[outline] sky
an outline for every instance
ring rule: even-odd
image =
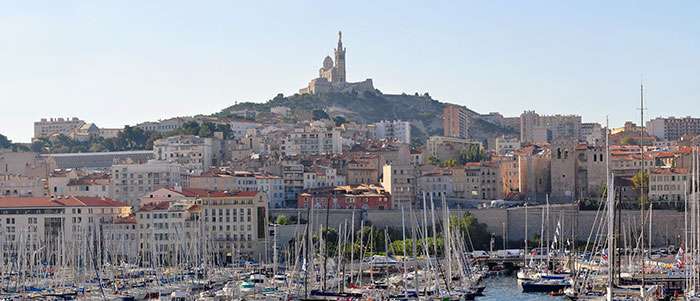
[[[613,128],[629,120],[639,123],[639,89],[643,80],[646,116],[700,116],[700,23],[700,1],[252,1],[0,1],[0,132],[16,142],[29,142],[33,134],[33,122],[43,118],[75,116],[102,127],[116,127],[172,117],[214,113],[239,101],[264,102],[279,93],[292,95],[318,75],[324,56],[333,54],[338,30],[342,30],[347,62],[347,79],[355,82],[370,78],[383,93],[429,93],[434,99],[463,105],[480,113],[499,112],[506,116],[516,116],[528,109],[543,114],[578,114],[587,122],[604,122],[607,115]]]

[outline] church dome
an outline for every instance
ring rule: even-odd
[[[334,65],[332,58],[330,56],[326,56],[326,57],[323,62],[323,69],[328,69],[333,68],[333,63]]]

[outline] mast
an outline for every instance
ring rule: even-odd
[[[641,228],[640,235],[642,251],[641,250],[642,270],[642,280],[641,286],[643,290],[645,283],[646,264],[645,261],[646,249],[644,241],[644,225],[646,220],[644,211],[645,211],[644,204],[645,206],[644,189],[644,148],[643,144],[644,138],[644,111],[643,82],[640,86],[640,123],[641,128],[640,135],[640,149],[641,157],[640,186],[640,206]]]

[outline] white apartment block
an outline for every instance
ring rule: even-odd
[[[139,198],[146,193],[164,187],[185,186],[189,186],[189,174],[185,172],[179,164],[165,161],[150,160],[144,164],[114,164],[111,169],[112,178],[111,189],[115,200],[122,202],[135,207],[140,204]]]
[[[44,196],[44,185],[41,178],[30,177],[19,175],[4,174],[6,175],[0,175],[0,197],[16,197],[33,196],[37,197]]]
[[[403,143],[410,143],[411,133],[410,122],[404,121],[397,120],[393,121],[382,121],[375,124],[375,130],[376,132],[375,137],[378,139],[388,139],[397,140]]]
[[[297,130],[289,134],[282,142],[281,151],[282,155],[300,155],[304,156],[308,155],[335,154],[342,152],[342,146],[341,135],[337,130],[325,131],[308,131],[304,129],[295,129]]]
[[[270,175],[259,174],[243,171],[232,171],[234,172],[216,173],[204,173],[198,176],[194,176],[190,178],[190,189],[195,188],[218,191],[260,191],[264,193],[269,201],[269,208],[276,208],[284,207],[284,187],[282,177]]]
[[[197,136],[185,135],[178,135],[165,138],[154,141],[154,159],[164,161],[180,163],[184,168],[193,172],[199,171],[199,172],[208,170],[211,167],[220,163],[220,159],[218,155],[220,152],[220,141],[214,141],[214,138],[201,138]]]
[[[173,118],[151,122],[144,122],[138,124],[135,126],[145,131],[155,131],[161,133],[166,133],[181,128],[184,123],[195,119],[188,117],[176,117]]]
[[[672,116],[666,118],[658,117],[646,122],[646,130],[649,134],[662,139],[674,140],[678,140],[685,135],[694,134],[700,134],[700,118],[694,118],[689,116],[680,118],[677,118]]]
[[[69,135],[81,127],[85,122],[81,120],[76,117],[70,118],[49,118],[51,119],[43,118],[39,122],[34,122],[34,138],[37,138],[54,134],[63,134],[67,136]]]
[[[256,129],[262,126],[262,124],[257,122],[244,119],[234,119],[230,120],[222,120],[230,126],[234,138],[241,138],[247,135],[249,129]]]

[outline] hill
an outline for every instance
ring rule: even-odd
[[[322,109],[332,118],[336,116],[341,116],[360,123],[371,123],[386,120],[397,120],[410,121],[412,125],[412,136],[424,138],[431,135],[443,135],[443,109],[447,104],[431,98],[427,93],[423,95],[412,95],[404,94],[396,95],[367,92],[363,93],[349,92],[342,93],[302,94],[287,96],[279,94],[274,98],[264,103],[245,102],[231,106],[213,115],[217,117],[232,117],[232,112],[246,109],[262,112],[269,111],[271,107],[282,106],[288,107],[294,112]],[[501,127],[478,118],[478,113],[467,109],[470,119],[470,138],[482,140],[504,134],[509,135],[516,134],[515,130]]]

